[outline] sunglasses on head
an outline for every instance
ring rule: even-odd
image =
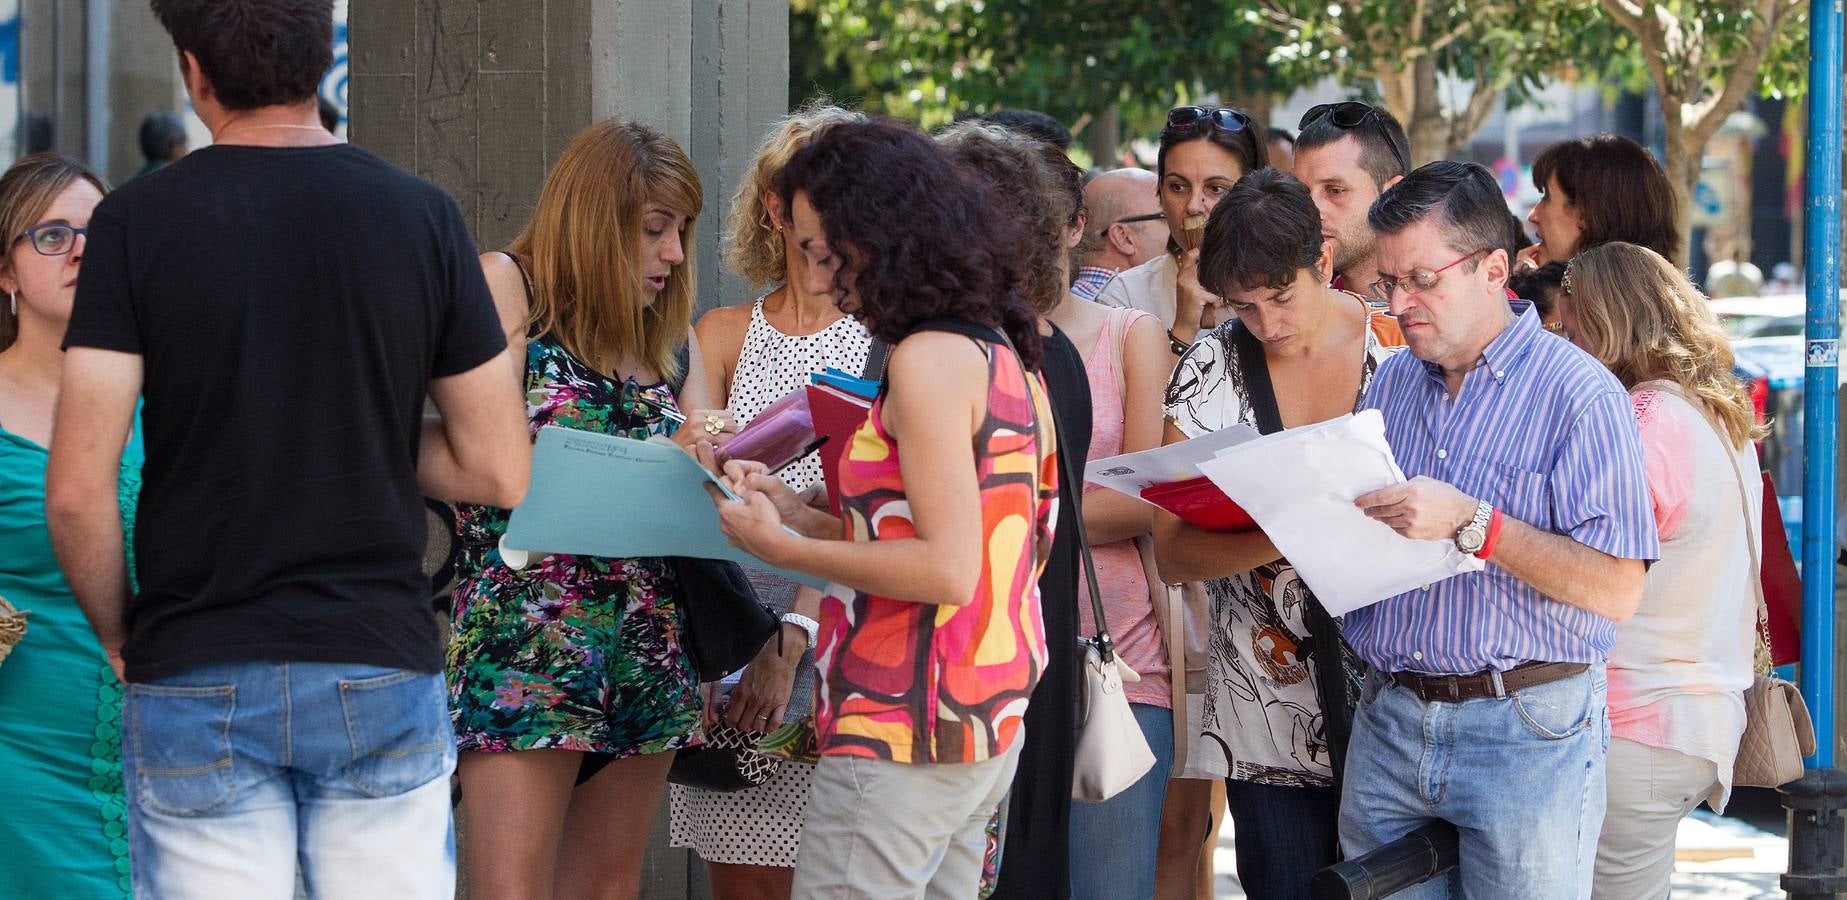
[[[1312,123],[1325,118],[1334,126],[1344,131],[1360,128],[1369,121],[1373,123],[1402,170],[1409,173],[1411,166],[1385,124],[1384,115],[1379,109],[1360,101],[1344,101],[1335,103],[1320,104],[1310,108],[1299,120],[1298,131],[1308,128]]]
[[[1251,118],[1239,110],[1228,108],[1208,108],[1197,106],[1182,106],[1171,109],[1167,116],[1167,127],[1171,129],[1182,129],[1194,126],[1204,120],[1210,120],[1217,129],[1229,132],[1243,131],[1251,125]]]

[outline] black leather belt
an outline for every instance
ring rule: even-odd
[[[1580,663],[1550,663],[1536,662],[1521,665],[1504,672],[1486,672],[1469,675],[1431,675],[1405,671],[1384,673],[1389,680],[1416,693],[1426,702],[1459,702],[1472,699],[1501,698],[1520,690],[1572,677],[1587,671],[1590,666]]]

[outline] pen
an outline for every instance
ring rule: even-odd
[[[769,475],[776,475],[789,466],[799,461],[815,451],[828,441],[828,436],[822,435],[810,443],[799,453],[795,455],[768,472]]]

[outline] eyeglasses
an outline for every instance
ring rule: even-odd
[[[1407,158],[1388,128],[1382,111],[1368,104],[1358,101],[1343,101],[1338,103],[1320,104],[1309,109],[1298,122],[1298,131],[1305,129],[1312,123],[1326,117],[1330,123],[1344,131],[1359,128],[1369,121],[1373,123],[1399,165],[1402,172],[1408,173],[1411,169]]]
[[[1167,127],[1171,129],[1185,129],[1196,125],[1203,120],[1210,120],[1217,129],[1229,132],[1238,132],[1246,130],[1252,123],[1251,118],[1239,110],[1228,108],[1208,108],[1197,106],[1182,106],[1171,109],[1167,116]]]
[[[1136,223],[1159,220],[1165,218],[1165,213],[1159,212],[1154,212],[1140,215],[1127,216],[1117,219],[1114,224]]]
[[[1390,302],[1395,292],[1402,288],[1409,294],[1419,294],[1434,288],[1439,282],[1442,273],[1477,256],[1490,251],[1486,249],[1477,249],[1435,270],[1415,269],[1403,278],[1383,277],[1373,283],[1370,288],[1370,292],[1374,298],[1382,302]]]
[[[30,228],[15,238],[14,244],[21,240],[30,240],[34,250],[42,256],[61,256],[70,253],[74,248],[77,236],[87,235],[87,228],[75,227],[64,224],[45,224]]]

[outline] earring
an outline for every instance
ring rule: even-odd
[[[9,304],[10,314],[16,317],[17,315],[17,306],[16,291],[9,291]]]

